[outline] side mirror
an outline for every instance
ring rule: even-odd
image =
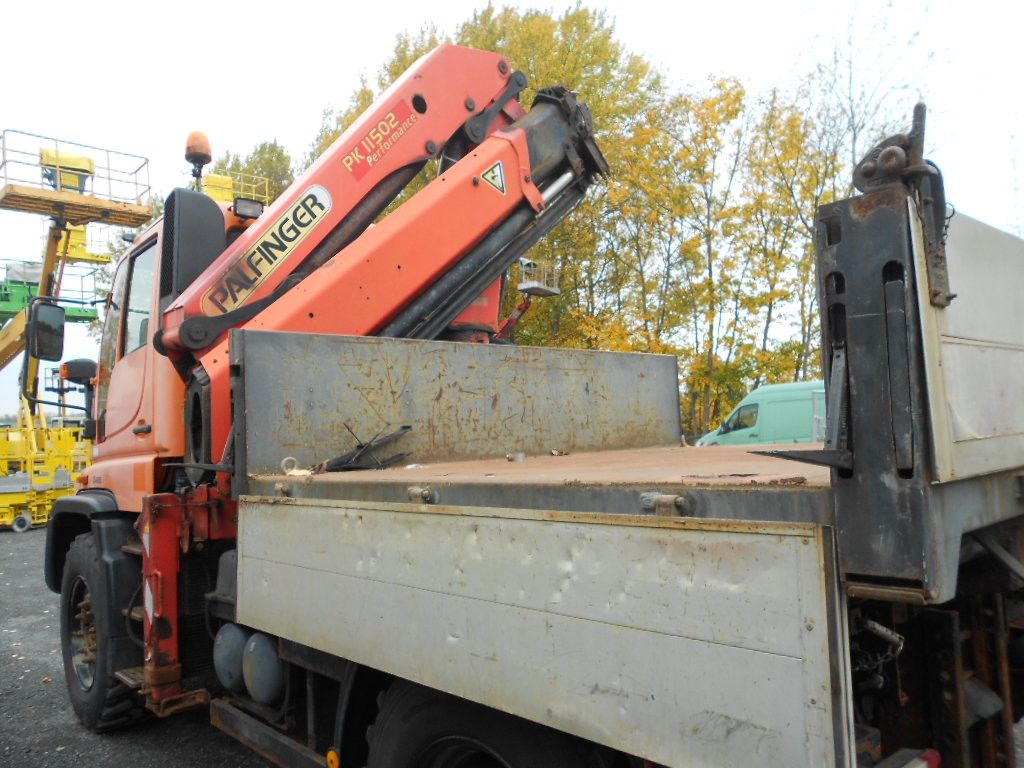
[[[97,432],[97,422],[92,416],[94,396],[93,380],[97,372],[97,365],[95,361],[88,359],[75,359],[64,362],[59,370],[61,378],[73,384],[84,388],[86,416],[83,423],[82,438],[89,440],[94,440]]]
[[[56,304],[45,301],[38,301],[33,303],[29,311],[28,324],[28,348],[31,355],[39,360],[52,361],[59,361],[63,355],[64,341],[65,310]]]

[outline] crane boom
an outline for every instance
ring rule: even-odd
[[[594,176],[607,173],[607,165],[594,140],[589,109],[564,88],[541,89],[531,111],[506,129],[495,131],[467,155],[309,276],[299,286],[259,312],[239,327],[267,330],[436,339],[450,323],[502,275],[515,260],[577,206]],[[213,403],[228,403],[230,347],[227,338],[196,355]],[[214,408],[210,420],[210,453],[193,459],[209,464],[227,442],[232,421],[229,407]],[[489,308],[497,326],[498,301]]]
[[[248,320],[357,237],[401,191],[429,159],[435,157],[460,131],[468,145],[478,144],[488,133],[525,114],[515,98],[527,82],[523,74],[512,71],[506,59],[498,54],[444,44],[419,59],[296,180],[257,221],[223,251],[165,310],[160,342],[167,351],[206,349],[228,330]]]

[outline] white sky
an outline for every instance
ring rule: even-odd
[[[260,141],[277,138],[296,159],[305,155],[320,125],[322,110],[343,105],[363,74],[373,81],[399,34],[432,23],[447,33],[483,4],[464,0],[431,3],[396,0],[370,7],[339,3],[223,2],[48,2],[7,3],[4,9],[3,73],[0,91],[0,126],[148,156],[153,187],[161,196],[188,180],[183,141],[190,130],[205,130],[217,156],[228,149],[245,154]],[[904,97],[907,128],[913,102],[922,97],[929,105],[926,154],[944,170],[948,198],[958,209],[1000,227],[1024,234],[1024,101],[1021,97],[1024,4],[1013,1],[871,0],[795,0],[664,3],[647,0],[606,0],[585,5],[606,10],[614,21],[617,37],[631,51],[640,53],[678,85],[701,85],[711,76],[735,76],[754,94],[776,86],[786,90],[852,35],[865,79],[909,86]],[[45,224],[39,217],[0,211],[1,259],[32,259],[41,254]],[[0,412],[13,412],[17,401],[17,362],[0,373]],[[67,357],[95,356],[95,349],[81,328],[69,326]],[[563,2],[509,2],[516,7],[562,11],[575,3]]]

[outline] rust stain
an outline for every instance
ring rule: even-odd
[[[882,187],[869,193],[853,198],[851,202],[851,211],[854,217],[859,220],[865,220],[876,210],[880,208],[887,208],[898,211],[902,209],[905,199],[902,185],[895,185],[887,187]]]

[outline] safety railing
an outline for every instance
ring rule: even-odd
[[[517,289],[521,292],[536,297],[556,296],[560,294],[558,271],[554,265],[545,261],[538,261],[523,259],[518,264],[519,278]]]
[[[225,202],[233,202],[235,198],[244,198],[258,201],[268,205],[271,201],[270,197],[269,178],[238,171],[226,171],[222,173],[207,173],[203,179],[203,191],[213,199]]]
[[[143,205],[148,199],[151,191],[148,159],[141,156],[16,130],[7,129],[0,132],[0,186],[17,185],[43,190],[77,193],[115,202]]]
[[[0,315],[26,306],[29,298],[36,295],[41,277],[42,265],[37,261],[4,260],[0,264],[0,273],[4,277],[0,281]],[[59,275],[60,281],[58,297],[78,304],[94,302],[106,289],[109,279],[105,279],[101,272],[101,268],[94,265],[86,265],[66,264]]]

